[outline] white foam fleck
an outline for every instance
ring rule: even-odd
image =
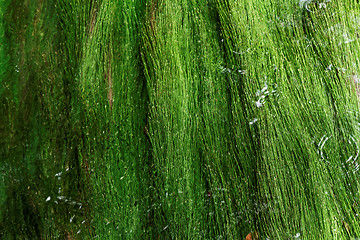
[[[255,106],[259,108],[263,106],[263,104],[260,100],[262,99],[260,99],[254,103],[257,105]]]
[[[249,124],[251,125],[258,121],[257,117],[256,119],[255,117]]]

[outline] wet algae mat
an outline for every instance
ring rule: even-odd
[[[360,91],[360,8],[357,0],[264,0],[36,0],[2,0],[0,7],[0,239],[353,239],[360,238],[360,174],[359,155],[360,125],[358,95]]]

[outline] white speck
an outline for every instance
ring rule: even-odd
[[[265,92],[267,90],[268,86],[266,82],[265,81],[265,86],[264,87],[261,91],[261,92]]]
[[[260,99],[254,103],[257,105],[255,106],[259,108],[263,106],[263,102],[262,104],[260,100],[262,99]]]
[[[256,119],[255,117],[249,124],[251,125],[258,121],[257,117]]]
[[[231,70],[222,66],[220,66],[220,68],[222,71],[222,73],[227,73],[225,72],[230,73],[231,73]]]
[[[300,238],[300,233],[295,233],[297,234],[293,237],[296,238]]]
[[[324,3],[319,3],[319,8],[326,8],[326,3],[322,2]]]
[[[354,74],[352,77],[355,83],[358,83],[356,84],[360,83],[360,79],[358,75]]]
[[[346,71],[346,69],[344,68],[337,68],[337,70],[342,72],[343,73],[347,72]]]
[[[51,199],[50,195],[46,200],[46,202],[50,201]]]
[[[184,193],[180,190],[178,190],[178,193],[180,194]]]
[[[78,235],[81,231],[81,229],[77,231],[77,233]]]
[[[357,39],[349,39],[344,42],[345,44],[355,41]],[[339,45],[341,44],[340,42]]]
[[[61,176],[62,172],[58,172],[60,173],[55,174],[55,176]]]
[[[169,225],[168,225],[164,227],[163,230],[166,230],[167,229]]]
[[[308,8],[308,4],[312,2],[312,0],[300,0],[299,3],[299,4],[302,9],[304,6],[306,10],[310,12],[313,12]]]
[[[75,216],[74,214],[70,219],[70,222],[71,224]]]

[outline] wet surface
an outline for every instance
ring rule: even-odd
[[[7,1],[0,3],[0,107],[0,239],[257,239],[339,239],[360,236],[359,169],[359,149],[360,129],[358,105],[359,83],[359,9],[351,1],[305,0],[273,3],[253,1],[161,1]]]

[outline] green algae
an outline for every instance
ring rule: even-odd
[[[222,0],[84,1],[2,1],[0,6],[0,94],[2,114],[0,118],[1,139],[0,186],[0,237],[7,239],[245,239],[248,233],[257,231],[261,239],[344,239],[359,236],[358,116],[358,59],[359,47],[357,23],[359,11],[356,1],[262,1]]]

